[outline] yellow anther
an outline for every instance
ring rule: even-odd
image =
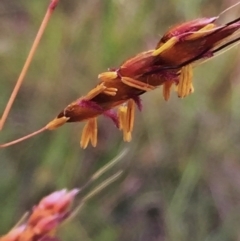
[[[178,38],[176,37],[172,37],[172,38],[167,41],[167,42],[163,44],[151,54],[154,56],[156,56],[160,54],[173,46],[178,42]]]
[[[179,81],[177,92],[178,92],[178,96],[181,98],[185,97],[191,93],[192,93],[194,89],[193,88],[192,82],[193,72],[191,64],[186,66],[182,67]]]
[[[111,96],[115,96],[117,92],[118,89],[117,88],[109,87],[110,88],[106,88],[103,92],[105,94]]]
[[[60,118],[56,118],[47,124],[46,127],[47,130],[53,130],[65,124],[65,123],[71,118],[67,117],[64,116]]]
[[[126,77],[121,77],[121,81],[125,84],[131,87],[145,91],[150,91],[154,89],[155,89],[155,87],[145,83],[138,80],[132,79],[134,78]]]
[[[216,26],[214,26],[216,25],[212,23],[210,24],[209,24],[197,31],[192,33],[192,34],[185,37],[184,39],[187,40],[192,40],[202,37],[209,35],[209,34],[213,32],[209,30],[214,30]]]
[[[105,82],[110,81],[111,81],[117,78],[118,76],[116,72],[114,71],[107,71],[109,72],[104,72],[98,75],[98,78],[102,81],[107,81]]]
[[[88,93],[84,98],[86,100],[90,100],[97,96],[99,94],[103,92],[106,88],[103,84],[103,83],[97,86]]]
[[[82,135],[81,136],[80,145],[84,150],[88,145],[90,140],[93,147],[96,147],[97,143],[97,120],[96,118],[92,118],[88,120],[83,129]]]

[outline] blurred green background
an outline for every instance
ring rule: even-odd
[[[121,134],[110,121],[101,116],[98,120],[99,128],[98,147],[81,150],[78,144],[83,123],[68,124],[52,132],[47,132],[15,146],[0,150],[0,234],[6,233],[20,218],[23,213],[28,210],[44,196],[57,189],[81,187],[94,172],[121,152],[124,148],[128,148],[128,153],[111,173],[122,168],[125,172],[123,177],[94,198],[85,206],[76,218],[61,229],[58,235],[63,240],[110,241],[114,240],[129,241],[185,241],[200,240],[211,241],[240,240],[240,91],[239,52],[238,47],[195,69],[194,81],[195,93],[181,101],[173,92],[169,102],[164,102],[160,88],[143,96],[143,112],[136,112],[136,122],[131,143],[123,143]],[[194,18],[214,16],[238,1],[220,0],[207,1],[169,0],[61,0],[49,24],[4,128],[0,135],[1,143],[15,139],[40,128],[50,121],[69,103],[84,94],[97,84],[97,74],[105,71],[109,67],[117,67],[126,59],[140,52],[154,47],[163,33],[171,26]],[[0,113],[4,109],[48,5],[49,1],[0,0]],[[224,23],[239,16],[240,6],[223,15],[219,22]]]

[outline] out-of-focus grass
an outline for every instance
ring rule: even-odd
[[[52,132],[47,132],[27,141],[0,151],[0,232],[4,233],[16,222],[18,218],[44,195],[59,188],[81,186],[91,174],[127,146],[131,149],[120,165],[126,170],[126,176],[99,195],[84,208],[78,218],[64,228],[61,233],[62,240],[74,240],[78,239],[91,240],[153,240],[154,234],[160,240],[205,240],[210,241],[221,240],[235,240],[239,239],[240,162],[240,133],[239,122],[240,118],[239,58],[238,48],[211,61],[196,69],[194,80],[196,93],[180,101],[173,92],[170,102],[163,102],[160,89],[142,96],[144,108],[142,112],[137,114],[132,143],[123,143],[121,133],[107,120],[99,117],[99,144],[97,148],[79,149],[79,140],[82,124],[70,124]],[[28,133],[41,127],[57,115],[61,109],[73,100],[84,94],[97,83],[97,75],[110,67],[116,67],[127,58],[141,51],[154,47],[161,35],[172,25],[193,18],[215,15],[230,5],[230,1],[201,1],[113,0],[61,1],[56,9],[11,112],[4,129],[1,133],[1,142],[11,140]],[[48,1],[0,1],[0,80],[0,110],[3,110],[19,73],[46,9]],[[220,20],[233,19],[239,15],[239,11],[233,10]]]

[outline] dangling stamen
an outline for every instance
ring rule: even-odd
[[[91,126],[92,130],[91,143],[93,147],[96,147],[97,143],[97,135],[98,131],[97,124],[97,118],[93,118],[92,120],[91,118]]]
[[[119,107],[118,110],[119,125],[119,129],[122,130],[126,129],[125,125],[126,121],[125,121],[127,110],[127,106],[123,105]]]
[[[127,106],[120,106],[118,110],[119,122],[119,129],[123,131],[123,140],[127,142],[129,142],[131,139],[131,133],[127,132]]]
[[[174,37],[170,38],[167,42],[163,44],[157,49],[152,53],[152,56],[156,56],[160,54],[164,51],[174,46],[179,40],[179,38],[177,37]]]
[[[174,82],[172,81],[166,81],[163,85],[163,96],[165,101],[166,101],[170,98],[170,94],[171,88]]]
[[[126,122],[127,126],[127,132],[130,132],[131,133],[133,129],[134,123],[135,107],[135,105],[134,100],[130,99],[128,102],[127,109],[127,114],[126,118],[127,124]]]
[[[189,63],[189,65],[182,67],[180,77],[177,91],[178,93],[178,97],[182,98],[185,97],[190,94],[193,90],[192,82],[193,72],[192,67]]]
[[[88,145],[90,140],[93,147],[96,147],[97,141],[97,122],[96,118],[92,118],[90,119],[89,119],[83,129],[83,131],[81,137],[80,146],[85,150]]]
[[[81,148],[86,149],[86,148],[88,144],[90,139],[89,128],[89,120],[85,125],[82,132],[81,137],[80,144]]]
[[[130,99],[128,102],[127,106],[120,106],[118,110],[119,125],[119,129],[123,131],[123,137],[124,141],[129,142],[130,142],[132,138],[131,133],[133,129],[134,123],[134,119],[135,103],[133,99]]]

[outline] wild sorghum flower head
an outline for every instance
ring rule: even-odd
[[[183,98],[194,92],[192,80],[194,67],[214,57],[239,42],[239,37],[240,19],[236,19],[224,25],[218,25],[215,23],[218,17],[202,18],[190,21],[176,26],[170,29],[160,40],[154,49],[142,52],[122,63],[120,67],[116,69],[110,69],[109,71],[99,74],[99,84],[88,93],[70,104],[60,112],[57,117],[40,130],[16,141],[5,144],[0,146],[2,147],[14,144],[23,139],[26,139],[45,130],[52,130],[57,128],[67,122],[76,122],[87,121],[83,131],[80,143],[81,147],[86,148],[89,142],[95,147],[97,143],[97,116],[103,115],[111,119],[118,128],[123,131],[124,141],[130,141],[133,128],[134,118],[134,102],[140,110],[142,109],[140,97],[139,96],[160,86],[163,86],[163,96],[165,100],[169,99],[172,86],[175,86],[179,98]],[[119,108],[115,111],[115,107]]]
[[[59,120],[63,125],[65,122],[88,121],[83,131],[81,142],[81,147],[86,148],[89,142],[95,147],[97,143],[97,124],[96,117],[102,114],[112,119],[118,128],[123,131],[124,141],[130,141],[134,120],[134,102],[141,110],[141,105],[139,96],[146,92],[154,89],[161,85],[163,86],[163,96],[165,100],[169,100],[172,85],[176,86],[178,96],[181,98],[185,97],[194,91],[192,80],[193,76],[193,67],[213,57],[221,50],[238,41],[238,38],[233,39],[234,33],[238,31],[240,27],[239,19],[218,27],[215,23],[217,17],[212,18],[203,18],[184,23],[170,29],[160,40],[155,49],[143,52],[124,62],[118,69],[110,70],[99,75],[100,83],[92,90],[87,95],[80,98],[66,107],[58,116],[54,121],[49,123],[48,129],[55,128],[55,123],[59,124]],[[118,110],[115,114],[112,108],[119,106]]]

